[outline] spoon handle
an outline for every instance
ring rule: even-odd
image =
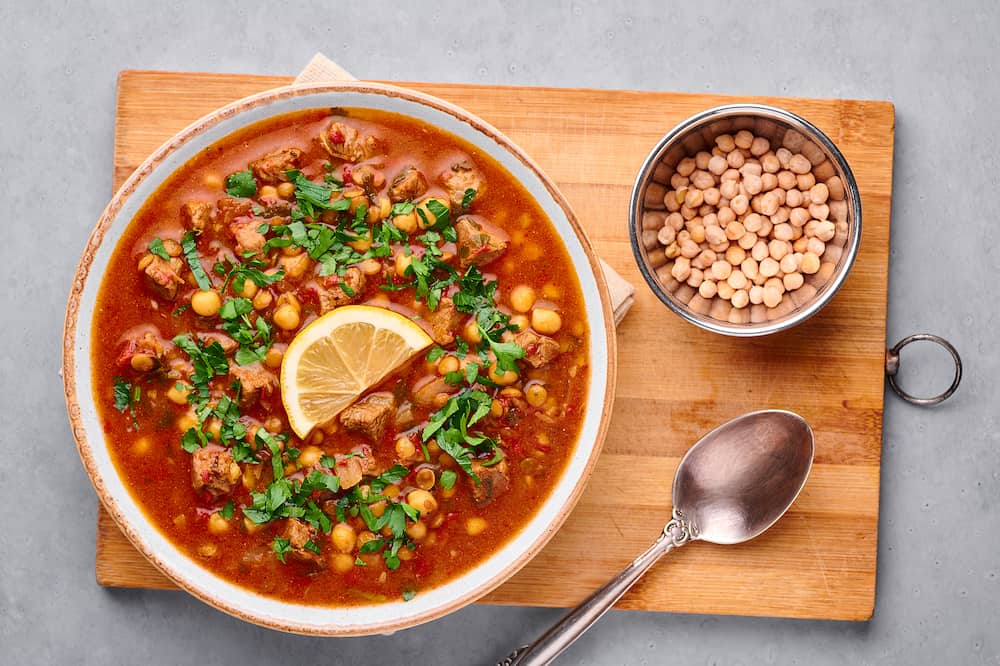
[[[653,564],[669,551],[687,542],[692,537],[682,522],[675,519],[670,521],[655,542],[617,575],[593,593],[532,644],[517,649],[497,666],[542,666],[551,662],[611,608]]]

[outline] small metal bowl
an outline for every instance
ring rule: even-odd
[[[658,298],[674,312],[696,326],[720,334],[744,337],[763,336],[793,327],[815,314],[831,299],[846,278],[857,254],[861,236],[861,202],[856,180],[845,158],[826,134],[804,119],[783,109],[757,104],[734,104],[712,108],[691,117],[674,127],[651,151],[639,171],[631,196],[629,212],[629,229],[634,256],[645,279]],[[736,323],[692,310],[686,302],[698,291],[675,281],[665,268],[670,264],[659,243],[651,244],[649,233],[658,216],[646,218],[646,214],[666,212],[662,193],[672,190],[670,180],[679,161],[702,150],[711,151],[717,136],[728,133],[734,134],[742,128],[769,139],[773,151],[782,146],[811,160],[814,172],[819,172],[818,182],[837,175],[843,184],[845,205],[831,205],[831,220],[837,224],[837,234],[827,245],[823,258],[824,265],[819,272],[808,277],[803,287],[787,294],[784,302],[772,311],[760,307],[748,306],[755,319],[747,323]]]

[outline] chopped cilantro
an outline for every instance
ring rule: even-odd
[[[457,480],[457,474],[452,470],[444,470],[441,474],[439,484],[443,489],[448,490],[452,488]]]
[[[291,545],[289,540],[276,535],[272,543],[272,548],[278,559],[283,563],[285,563],[285,555],[291,551]]]
[[[416,590],[412,589],[407,589],[402,592],[402,596],[403,600],[407,602],[413,599],[416,595]]]
[[[162,241],[159,237],[155,237],[148,245],[148,250],[153,254],[165,260],[169,260],[169,255],[166,250]]]
[[[233,500],[229,500],[222,508],[218,513],[227,520],[233,518],[235,510],[235,508]]]
[[[449,208],[436,199],[428,199],[423,208],[417,207],[417,213],[423,222],[425,227],[435,231],[442,231],[451,224]],[[434,221],[430,220],[424,210],[424,208],[434,216]]]
[[[232,197],[245,198],[252,197],[257,191],[257,187],[256,182],[250,169],[246,169],[229,175],[226,180],[226,191],[228,195]]]
[[[136,412],[136,406],[140,399],[141,393],[141,389],[138,385],[134,386],[123,377],[117,375],[114,379],[113,393],[114,399],[114,406],[119,412],[123,413],[127,410],[131,414],[133,427],[137,430],[139,429]]]
[[[390,215],[394,217],[400,215],[405,215],[411,213],[415,209],[415,205],[411,202],[405,201],[393,204]]]
[[[205,291],[211,289],[212,285],[201,263],[195,239],[195,235],[193,231],[189,231],[184,234],[181,243],[182,251],[192,272],[199,289]]]
[[[207,400],[209,393],[209,383],[214,376],[222,376],[227,375],[229,371],[228,362],[223,349],[218,341],[213,341],[207,345],[198,340],[193,340],[190,334],[184,333],[173,338],[173,343],[188,355],[192,363],[194,370],[190,378],[198,396]]]
[[[446,354],[446,352],[443,348],[439,346],[434,346],[428,353],[426,357],[427,361],[432,362],[436,362]]]
[[[474,200],[477,194],[476,190],[472,188],[467,188],[464,192],[462,200],[461,205],[463,209],[468,209]]]

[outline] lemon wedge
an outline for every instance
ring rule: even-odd
[[[368,389],[432,343],[432,339],[413,321],[393,311],[379,307],[357,305],[339,307],[323,315],[304,328],[293,338],[284,355],[280,373],[281,396],[292,430],[303,439],[317,426],[330,421]]]

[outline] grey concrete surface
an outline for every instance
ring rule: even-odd
[[[1000,664],[1000,560],[1000,476],[996,283],[1000,262],[1000,225],[997,221],[1000,7],[994,1],[906,4],[845,0],[835,3],[719,2],[592,2],[524,3],[440,1],[404,3],[224,2],[2,2],[0,6],[0,161],[6,206],[0,243],[3,399],[0,411],[0,664],[182,664],[286,663],[487,664],[558,618],[558,610],[475,606],[429,625],[388,637],[328,641],[280,634],[236,621],[181,593],[100,589],[93,580],[95,496],[72,446],[58,372],[63,310],[76,260],[110,192],[115,79],[120,68],[292,74],[320,49],[362,78],[888,99],[896,104],[897,130],[889,317],[889,339],[924,330],[952,338],[967,361],[965,383],[951,402],[932,410],[913,408],[888,395],[885,415],[877,603],[870,623],[846,623],[614,612],[562,657],[570,664]],[[910,353],[906,380],[928,389],[946,368],[940,356],[925,351]]]

